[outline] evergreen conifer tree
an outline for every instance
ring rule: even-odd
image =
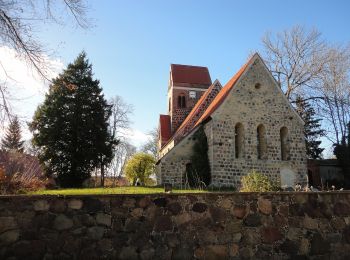
[[[64,187],[77,187],[81,186],[84,180],[90,177],[92,171],[98,166],[103,173],[106,164],[112,160],[112,149],[115,144],[108,130],[108,120],[111,114],[111,110],[104,97],[98,80],[93,79],[92,66],[89,62],[84,52],[82,52],[73,63],[68,65],[67,69],[63,71],[64,72],[54,79],[45,98],[44,103],[37,108],[32,122],[30,128],[33,134],[33,144],[39,148],[39,159],[44,163],[48,175],[53,173],[57,175],[60,185]]]
[[[325,131],[320,128],[321,126],[320,121],[323,119],[315,118],[315,111],[313,107],[299,96],[296,99],[296,110],[300,116],[304,121],[305,125],[304,126],[304,133],[306,146],[306,150],[308,158],[313,159],[320,159],[324,148],[320,148],[321,140],[320,142],[319,138],[325,135]]]
[[[208,155],[208,144],[206,135],[203,126],[201,126],[194,135],[193,138],[196,140],[192,150],[191,163],[186,166],[186,171],[188,182],[191,187],[201,187],[204,183],[206,187],[211,183],[211,176],[209,160]]]
[[[11,121],[4,137],[2,140],[2,149],[6,151],[16,151],[22,153],[23,151],[23,147],[24,141],[22,141],[21,130],[20,124],[17,116],[15,116]]]

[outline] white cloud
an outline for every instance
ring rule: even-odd
[[[122,136],[126,138],[130,143],[138,148],[139,148],[147,141],[148,141],[151,136],[137,129],[128,129],[127,131],[126,129],[122,135]]]
[[[38,75],[35,71],[31,69],[25,61],[19,58],[14,50],[3,46],[0,49],[0,59],[1,63],[0,72],[0,83],[2,86],[6,86],[8,99],[9,99],[11,112],[19,116],[19,117],[23,123],[24,137],[25,139],[30,138],[30,134],[26,128],[26,124],[24,122],[29,121],[32,117],[38,105],[43,101],[49,82]],[[51,59],[47,56],[44,57],[47,65],[50,69],[47,73],[48,78],[52,78],[58,75],[58,74],[63,68],[64,64],[58,59]],[[0,129],[0,133],[1,135],[4,129]]]

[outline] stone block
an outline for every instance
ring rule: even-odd
[[[311,243],[311,250],[310,254],[313,255],[321,255],[326,254],[330,252],[330,243],[323,238],[321,234],[317,233],[315,233],[312,238]]]
[[[2,245],[6,245],[11,244],[15,242],[19,239],[20,233],[21,232],[17,229],[13,230],[6,231],[1,234],[0,235],[0,246]]]
[[[205,252],[205,259],[228,259],[229,257],[228,251],[228,247],[225,245],[210,245],[212,246],[207,246]]]
[[[273,227],[263,227],[261,231],[261,236],[264,243],[273,243],[277,241],[282,239],[283,238],[281,233],[277,228]]]
[[[307,228],[305,229],[317,230],[318,228],[318,224],[317,219],[314,219],[307,216],[306,215],[303,221],[303,227]]]
[[[260,212],[266,215],[268,215],[272,213],[272,204],[270,200],[264,199],[260,197],[259,198],[257,204],[258,204],[258,208]]]
[[[33,206],[35,211],[48,211],[50,207],[50,203],[49,205],[48,201],[44,200],[36,200],[38,201],[34,201]]]
[[[206,211],[208,207],[205,203],[195,203],[192,208],[192,211],[199,213],[202,213]]]
[[[155,232],[170,231],[173,229],[173,224],[169,216],[159,216],[156,220],[154,227],[154,230]]]
[[[138,255],[137,251],[135,247],[130,246],[128,247],[123,247],[120,252],[119,257],[118,259],[125,260],[138,260]]]
[[[66,204],[65,200],[61,199],[57,199],[57,200],[51,202],[51,211],[57,213],[64,213],[64,212],[66,209]]]
[[[302,255],[308,255],[310,250],[310,241],[308,239],[304,238],[302,238],[300,242],[299,250],[299,254]]]
[[[17,223],[14,218],[15,217],[0,217],[0,234],[4,232],[5,231],[17,228]]]
[[[88,238],[92,239],[93,240],[98,240],[102,239],[105,233],[105,228],[100,226],[94,226],[87,229],[87,234]]]
[[[83,205],[83,201],[79,199],[72,199],[68,201],[68,208],[76,210],[78,210],[82,209]]]
[[[238,217],[236,218],[242,219],[248,214],[248,210],[246,205],[235,205],[232,210],[231,212],[233,216]]]
[[[96,216],[96,223],[99,225],[103,225],[109,227],[111,226],[112,222],[112,220],[111,215],[106,214],[102,213],[98,213]]]
[[[261,225],[261,219],[260,215],[256,214],[251,214],[247,216],[244,221],[245,226],[252,227],[257,227]]]
[[[72,219],[71,219],[66,216],[62,214],[61,214],[57,216],[54,221],[54,228],[57,230],[62,231],[60,230],[65,230],[69,229],[73,227],[73,223]]]

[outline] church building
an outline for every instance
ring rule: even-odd
[[[218,80],[212,82],[208,69],[204,67],[172,64],[170,68],[170,77],[168,87],[168,111],[166,115],[160,115],[159,128],[159,149],[157,167],[157,184],[169,183],[175,186],[182,186],[186,180],[186,170],[191,163],[190,159],[193,152],[193,147],[196,141],[195,134],[200,129],[204,129],[208,145],[208,156],[210,168],[210,185],[217,187],[228,186],[240,187],[241,178],[254,170],[267,176],[278,183],[283,187],[293,187],[298,183],[302,185],[307,185],[307,162],[302,120],[289,102],[276,81],[259,55],[255,53],[248,61],[223,87]]]

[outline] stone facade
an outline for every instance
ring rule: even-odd
[[[213,102],[214,106],[208,108],[213,110],[206,119],[199,123],[203,125],[208,139],[208,153],[211,169],[212,186],[232,186],[239,187],[241,178],[253,170],[267,175],[271,179],[280,183],[282,187],[292,187],[296,184],[307,185],[307,163],[302,121],[282,92],[260,57],[256,53],[233,80],[237,80],[230,86],[232,80],[220,91],[227,91],[223,94],[219,93]],[[190,137],[186,136],[182,141],[172,143],[171,149],[163,147],[167,152],[163,153],[158,163],[158,179],[162,183],[170,179],[173,184],[178,185],[182,184],[176,182],[186,169],[185,165],[189,158],[191,148],[194,142]],[[202,117],[204,112],[201,112],[198,117]],[[192,132],[196,131],[197,127],[193,127]],[[239,125],[240,135],[237,131]]]
[[[242,193],[190,194],[174,195],[170,194],[94,196],[30,196],[0,197],[0,259],[123,259],[309,259],[350,259],[350,192],[300,193]]]

